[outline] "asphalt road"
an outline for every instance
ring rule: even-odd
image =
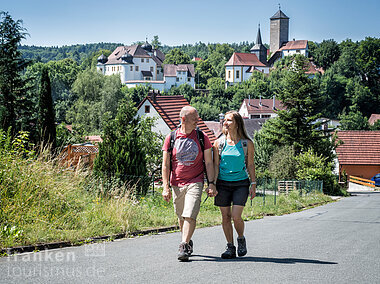
[[[180,233],[172,233],[127,239],[110,242],[12,256],[0,259],[0,283],[222,283],[380,283],[380,193],[361,193],[354,196],[323,206],[288,215],[276,217],[268,217],[246,223],[246,234],[248,249],[248,256],[231,260],[221,260],[220,255],[224,250],[225,242],[221,227],[197,229],[194,236],[194,255],[189,263],[181,263],[176,260],[177,249],[180,239]]]

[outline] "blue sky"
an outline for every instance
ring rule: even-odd
[[[289,31],[289,39],[304,39],[320,42],[324,39],[334,39],[338,42],[348,38],[355,41],[363,39],[367,36],[380,37],[380,0],[363,0],[359,1],[347,0],[289,0],[285,1],[273,0],[236,0],[232,1],[222,0],[155,0],[135,1],[125,0],[121,1],[113,0],[104,1],[96,0],[65,0],[61,1],[47,0],[0,0],[0,10],[9,12],[13,19],[21,19],[30,36],[21,43],[28,45],[47,46],[56,46],[103,42],[113,42],[122,43],[127,45],[137,41],[143,41],[147,35],[149,41],[157,34],[162,44],[172,45],[193,44],[200,41],[206,43],[229,43],[247,41],[251,42],[256,40],[257,27],[260,22],[263,42],[269,44],[269,18],[277,12],[279,2],[283,12],[290,18]]]

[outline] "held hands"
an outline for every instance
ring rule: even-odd
[[[251,201],[256,195],[256,184],[251,184],[249,194]]]
[[[206,191],[209,197],[215,197],[218,193],[216,189],[216,186],[213,184],[209,184],[208,189],[207,187]]]

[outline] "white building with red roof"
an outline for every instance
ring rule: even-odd
[[[282,101],[276,100],[274,96],[273,99],[261,99],[263,98],[255,99],[244,99],[238,111],[243,118],[254,119],[267,119],[277,117],[277,111],[286,109],[281,102]]]
[[[258,71],[267,74],[269,73],[269,66],[259,60],[256,54],[250,53],[236,53],[235,51],[227,63],[225,64],[226,68],[225,70],[226,76],[225,80],[227,85],[231,85],[236,83],[240,83],[249,79],[254,71]]]
[[[139,105],[137,115],[142,117],[145,116],[157,119],[155,125],[152,129],[153,132],[159,133],[165,136],[178,127],[180,121],[179,114],[182,108],[190,105],[186,99],[182,96],[162,96],[157,93],[159,92],[151,92]],[[214,133],[208,128],[202,119],[199,119],[198,126],[204,133],[206,133],[212,143],[216,140]]]
[[[178,86],[182,84],[190,84],[194,89],[195,85],[195,79],[194,64],[180,64],[182,65],[167,64],[164,68],[163,61],[165,60],[165,56],[159,49],[153,49],[151,45],[147,42],[142,45],[137,44],[130,46],[120,46],[115,49],[108,58],[103,54],[98,58],[97,69],[98,71],[105,75],[119,74],[122,83],[129,87],[135,87],[139,85],[150,85],[153,89],[157,89],[161,91],[169,90],[172,86]]]

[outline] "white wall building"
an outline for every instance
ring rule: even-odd
[[[149,85],[154,89],[162,91],[168,90],[173,86],[178,86],[182,84],[190,84],[194,89],[195,85],[194,78],[195,77],[194,66],[191,64],[176,65],[172,64],[165,64],[169,67],[163,67],[163,63],[165,56],[160,50],[151,48],[153,47],[147,42],[143,45],[121,46],[116,48],[108,58],[102,54],[98,59],[97,70],[105,75],[119,74],[122,83],[129,87],[135,87],[138,85]],[[170,71],[165,74],[164,69]]]
[[[277,100],[273,96],[273,99],[244,99],[240,107],[238,112],[243,118],[252,119],[266,119],[273,118],[278,116],[277,111],[279,110],[283,110],[286,108],[282,105],[281,101]]]
[[[249,79],[254,71],[258,71],[267,74],[269,73],[269,67],[264,63],[260,62],[256,54],[248,53],[236,53],[236,51],[225,65],[226,71],[225,77],[226,85],[231,85],[236,83],[240,83]]]

